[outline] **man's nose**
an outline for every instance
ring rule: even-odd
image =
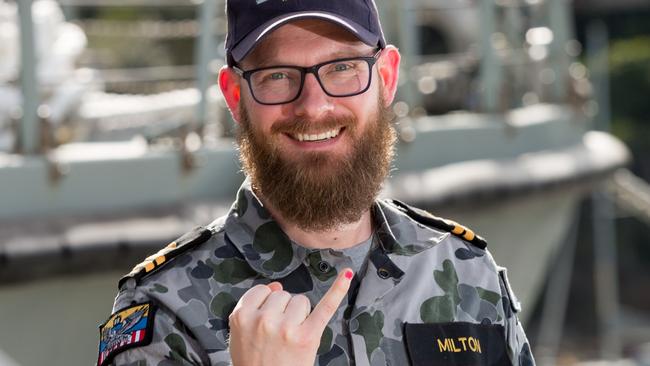
[[[334,106],[330,97],[323,90],[315,75],[310,73],[305,76],[303,88],[300,97],[295,102],[295,112],[296,116],[317,120],[326,114],[334,110]]]

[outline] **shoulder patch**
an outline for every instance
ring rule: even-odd
[[[205,227],[197,227],[175,240],[156,253],[148,257],[142,262],[136,265],[129,274],[121,278],[118,284],[118,290],[130,278],[134,278],[138,282],[143,278],[166,264],[172,259],[192,248],[207,241],[212,235],[212,231]]]
[[[397,200],[389,200],[389,203],[391,203],[414,220],[424,225],[435,228],[440,230],[449,232],[462,239],[481,249],[487,249],[487,243],[483,238],[476,234],[470,229],[453,221],[437,217],[426,211],[406,204]]]
[[[97,366],[103,366],[109,364],[116,355],[125,350],[132,348],[148,345],[152,341],[153,333],[153,324],[155,312],[155,308],[152,303],[148,302],[147,303],[137,304],[119,310],[109,317],[107,321],[99,326],[100,335],[99,348],[99,353],[97,361]]]

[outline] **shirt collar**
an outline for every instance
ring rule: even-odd
[[[237,193],[237,197],[231,208],[226,220],[224,229],[228,237],[237,248],[244,256],[249,265],[257,272],[270,279],[277,279],[285,277],[296,269],[303,261],[307,254],[307,249],[298,245],[291,241],[251,189],[250,179],[246,179]]]
[[[429,228],[411,218],[403,211],[389,200],[377,200],[373,208],[373,217],[378,227],[378,235],[385,253],[389,254],[393,257],[400,256],[411,256],[429,248],[437,244],[449,235],[446,233]]]
[[[224,228],[226,234],[230,240],[244,256],[251,268],[265,277],[272,279],[279,279],[287,276],[303,263],[308,254],[314,250],[300,246],[293,242],[281,228],[252,190],[250,180],[246,179],[238,191],[236,200],[233,204],[227,216]],[[418,244],[419,235],[414,228],[413,220],[388,201],[376,200],[372,208],[372,215],[373,221],[377,228],[377,234],[380,245],[376,250],[381,250],[383,255],[398,256],[409,256],[417,253],[440,241],[443,236],[429,238],[424,245]]]

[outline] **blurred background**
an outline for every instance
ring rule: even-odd
[[[395,168],[382,195],[403,200],[464,224],[486,238],[498,264],[508,267],[509,278],[524,308],[520,315],[540,365],[650,365],[650,150],[650,3],[646,0],[377,0],[387,40],[399,47],[403,57],[399,93],[393,108],[399,139]],[[192,227],[205,224],[226,213],[243,178],[232,138],[234,126],[216,85],[216,75],[224,62],[223,42],[226,27],[223,0],[0,0],[0,365],[92,365],[97,358],[98,325],[109,317],[118,279],[140,261]]]

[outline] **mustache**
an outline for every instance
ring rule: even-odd
[[[347,128],[357,124],[357,119],[353,117],[337,117],[329,116],[316,121],[307,119],[301,119],[291,118],[275,122],[271,129],[271,133],[301,134],[316,131],[325,131],[343,127]]]

